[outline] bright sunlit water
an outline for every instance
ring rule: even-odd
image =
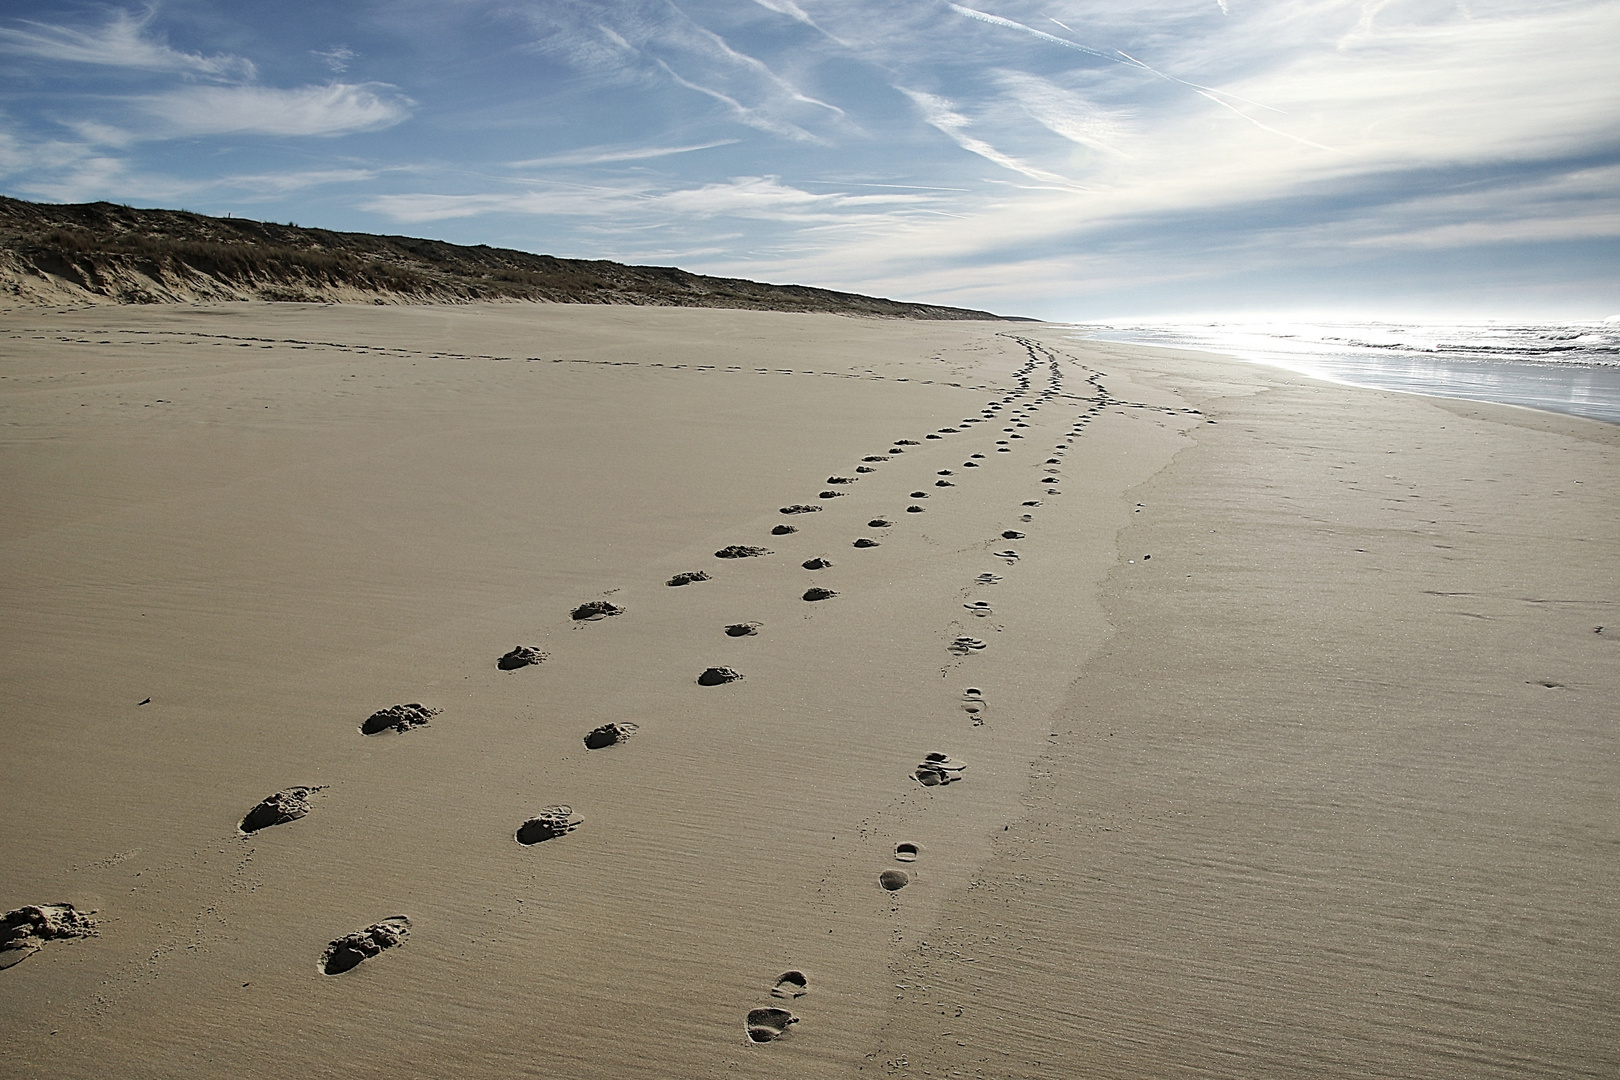
[[[1620,423],[1620,322],[1545,324],[1251,323],[1252,324],[1125,322],[1074,325],[1085,339],[1216,352],[1341,383],[1391,390],[1519,405]]]

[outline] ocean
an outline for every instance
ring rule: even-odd
[[[1553,324],[1509,323],[1456,324],[1360,323],[1176,323],[1145,321],[1071,324],[1082,339],[1217,352],[1339,383],[1395,391],[1496,402],[1564,413],[1620,424],[1620,321]]]

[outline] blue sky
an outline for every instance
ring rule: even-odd
[[[41,201],[112,201],[616,260],[1082,321],[1128,315],[1600,318],[1620,311],[1620,0],[972,0],[366,0],[251,4],[182,0],[138,6],[0,0],[0,193]]]

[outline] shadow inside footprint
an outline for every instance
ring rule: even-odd
[[[517,670],[527,666],[538,665],[546,659],[547,654],[534,647],[519,645],[499,658],[497,662],[498,669],[505,671]]]
[[[794,504],[780,508],[781,514],[790,515],[817,512],[821,511],[821,507],[809,504]]]
[[[809,570],[819,570],[831,567],[834,564],[829,560],[823,557],[816,557],[805,561],[801,564],[804,569]]]
[[[985,601],[976,601],[964,605],[964,608],[977,617],[988,617],[994,613],[989,603]]]
[[[748,622],[744,623],[730,624],[724,628],[724,633],[731,637],[754,636],[762,624],[755,622]]]
[[[272,794],[253,807],[242,820],[239,827],[241,833],[247,835],[277,825],[293,821],[307,815],[311,811],[310,795],[318,791],[325,790],[324,786],[309,787],[295,786]]]
[[[782,974],[775,983],[771,991],[772,996],[789,999],[797,998],[807,993],[807,978],[803,972],[796,970],[790,970]]]
[[[991,573],[982,573],[975,578],[975,583],[982,584],[992,585],[1000,582],[1001,576]]]
[[[517,842],[529,847],[564,835],[581,826],[583,818],[573,813],[571,807],[564,805],[545,807],[538,813],[521,824],[514,835]]]
[[[365,735],[374,735],[390,729],[402,733],[417,727],[427,725],[431,718],[443,711],[417,703],[394,705],[374,713],[361,724],[360,731]]]
[[[597,600],[580,605],[571,612],[571,617],[577,621],[594,621],[623,613],[624,609],[604,600]]]
[[[911,881],[911,877],[906,871],[897,869],[889,869],[882,872],[879,876],[879,882],[882,888],[892,892],[905,888]]]
[[[694,571],[696,572],[681,573],[674,576],[665,583],[671,587],[680,587],[691,583],[710,580],[710,575],[703,571]]]
[[[740,680],[743,676],[733,669],[726,667],[710,667],[700,674],[697,679],[698,684],[704,686],[717,686]]]
[[[869,527],[876,528],[886,528],[892,526],[892,522],[881,518],[876,518],[871,520],[867,523]]]
[[[880,542],[867,538],[858,538],[853,542],[852,546],[856,548],[870,548],[880,546]]]
[[[1026,534],[1020,531],[1014,530],[1006,530],[1001,533],[1001,538],[1011,540],[1025,538]]]
[[[791,534],[797,531],[797,527],[786,524],[779,524],[771,529],[771,534],[779,536]]]
[[[962,709],[971,717],[974,726],[981,726],[984,722],[987,712],[987,703],[982,690],[976,687],[968,687],[963,692],[961,700]]]
[[[769,550],[759,546],[741,545],[730,545],[715,552],[715,557],[722,559],[735,559],[765,556],[773,553]]]
[[[409,934],[410,921],[404,914],[385,919],[362,930],[344,936],[329,943],[321,959],[320,970],[324,975],[337,975],[350,970],[386,949],[402,945]]]
[[[639,726],[631,721],[603,725],[592,730],[582,738],[587,749],[596,750],[623,743],[633,736],[639,730]]]
[[[746,1034],[750,1041],[757,1043],[774,1041],[783,1037],[791,1025],[800,1022],[798,1018],[788,1011],[780,1008],[767,1007],[753,1009],[748,1012],[745,1024]]]
[[[894,857],[897,861],[906,862],[912,862],[916,860],[920,852],[920,848],[918,844],[911,842],[901,842],[896,845],[894,851]]]
[[[966,636],[956,638],[948,647],[948,650],[957,655],[966,655],[970,652],[984,649],[987,645],[982,639]]]
[[[811,602],[820,601],[832,598],[838,595],[836,591],[820,587],[812,587],[803,594],[802,600]]]

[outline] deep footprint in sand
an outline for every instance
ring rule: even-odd
[[[964,656],[974,651],[983,650],[987,644],[981,639],[968,636],[956,637],[947,649],[954,654]]]
[[[605,600],[596,600],[577,606],[571,613],[571,617],[576,621],[594,621],[624,613],[624,609]]]
[[[963,692],[961,699],[961,707],[970,717],[974,726],[982,726],[987,717],[988,704],[982,689],[975,687],[968,687]]]
[[[714,554],[717,559],[735,559],[759,557],[773,554],[770,550],[759,546],[741,545],[731,545],[718,550]]]
[[[1013,564],[1020,558],[1019,553],[1011,549],[1006,549],[999,551],[994,551],[992,554],[1007,561],[1009,565]]]
[[[807,978],[802,971],[790,970],[781,974],[771,990],[771,995],[778,998],[793,999],[803,996],[808,992]]]
[[[418,727],[427,725],[432,717],[440,714],[442,709],[429,707],[419,703],[397,704],[375,712],[362,723],[359,730],[365,735],[373,735],[389,730],[403,733]]]
[[[724,632],[727,636],[734,637],[755,636],[762,624],[758,622],[746,622],[742,623],[730,624],[724,627]]]
[[[791,1025],[798,1023],[799,1019],[787,1010],[772,1007],[751,1009],[748,1013],[745,1022],[745,1032],[750,1042],[761,1043],[778,1040],[786,1035]]]
[[[895,860],[908,863],[916,860],[920,852],[920,846],[913,842],[901,842],[895,845],[894,856]]]
[[[697,678],[698,684],[706,687],[722,685],[737,681],[743,678],[741,674],[733,669],[726,667],[713,667],[705,669]]]
[[[993,610],[988,602],[984,601],[977,601],[964,604],[964,608],[977,617],[987,617],[993,614]]]
[[[889,869],[882,872],[879,876],[879,884],[884,890],[892,892],[905,888],[911,881],[911,877],[906,871],[898,869]]]
[[[564,835],[578,828],[584,820],[572,811],[571,807],[564,805],[547,806],[520,825],[515,834],[516,841],[526,846],[532,846]]]
[[[975,578],[975,583],[979,584],[992,585],[999,583],[1002,580],[1000,576],[992,573],[982,573]]]
[[[787,515],[791,515],[818,512],[823,508],[819,506],[808,504],[794,504],[780,508],[780,513]]]
[[[852,546],[856,548],[871,548],[880,546],[880,541],[864,538],[858,538],[853,542]]]
[[[771,534],[779,536],[795,533],[798,529],[794,526],[785,524],[779,524],[772,528]]]
[[[869,527],[876,528],[886,528],[892,526],[892,522],[882,518],[876,518],[871,520],[867,523]]]
[[[1025,538],[1026,534],[1020,531],[1014,530],[1006,530],[1001,533],[1001,538],[1011,540]]]
[[[517,670],[527,666],[541,664],[549,655],[535,647],[518,645],[497,660],[497,668],[504,671]]]
[[[583,738],[584,745],[589,749],[596,750],[623,743],[636,734],[640,726],[632,722],[619,722],[602,725],[588,732]]]
[[[383,920],[364,929],[331,941],[322,956],[319,969],[325,975],[337,975],[348,971],[385,950],[402,945],[409,935],[410,919],[403,915],[398,915]]]
[[[240,834],[249,835],[270,827],[300,819],[311,811],[310,795],[325,789],[325,785],[311,787],[297,786],[279,791],[267,797],[251,809],[242,820],[239,826]]]
[[[819,498],[826,499],[830,499],[839,497],[843,497],[846,493],[829,489],[821,491],[818,495]]]
[[[694,571],[696,572],[681,573],[674,576],[665,583],[670,587],[680,587],[692,583],[710,580],[710,575],[703,571]]]
[[[831,561],[823,557],[816,557],[805,561],[801,564],[804,569],[809,570],[819,570],[829,568],[834,564]]]
[[[854,483],[857,478],[847,477],[834,475],[827,478],[826,483],[833,485],[842,485]]]
[[[0,921],[0,969],[11,967],[39,951],[44,941],[97,936],[94,911],[80,912],[70,903],[25,906],[8,912]]]
[[[819,587],[812,587],[803,594],[802,599],[808,602],[814,602],[826,600],[837,596],[838,593],[830,589]]]

